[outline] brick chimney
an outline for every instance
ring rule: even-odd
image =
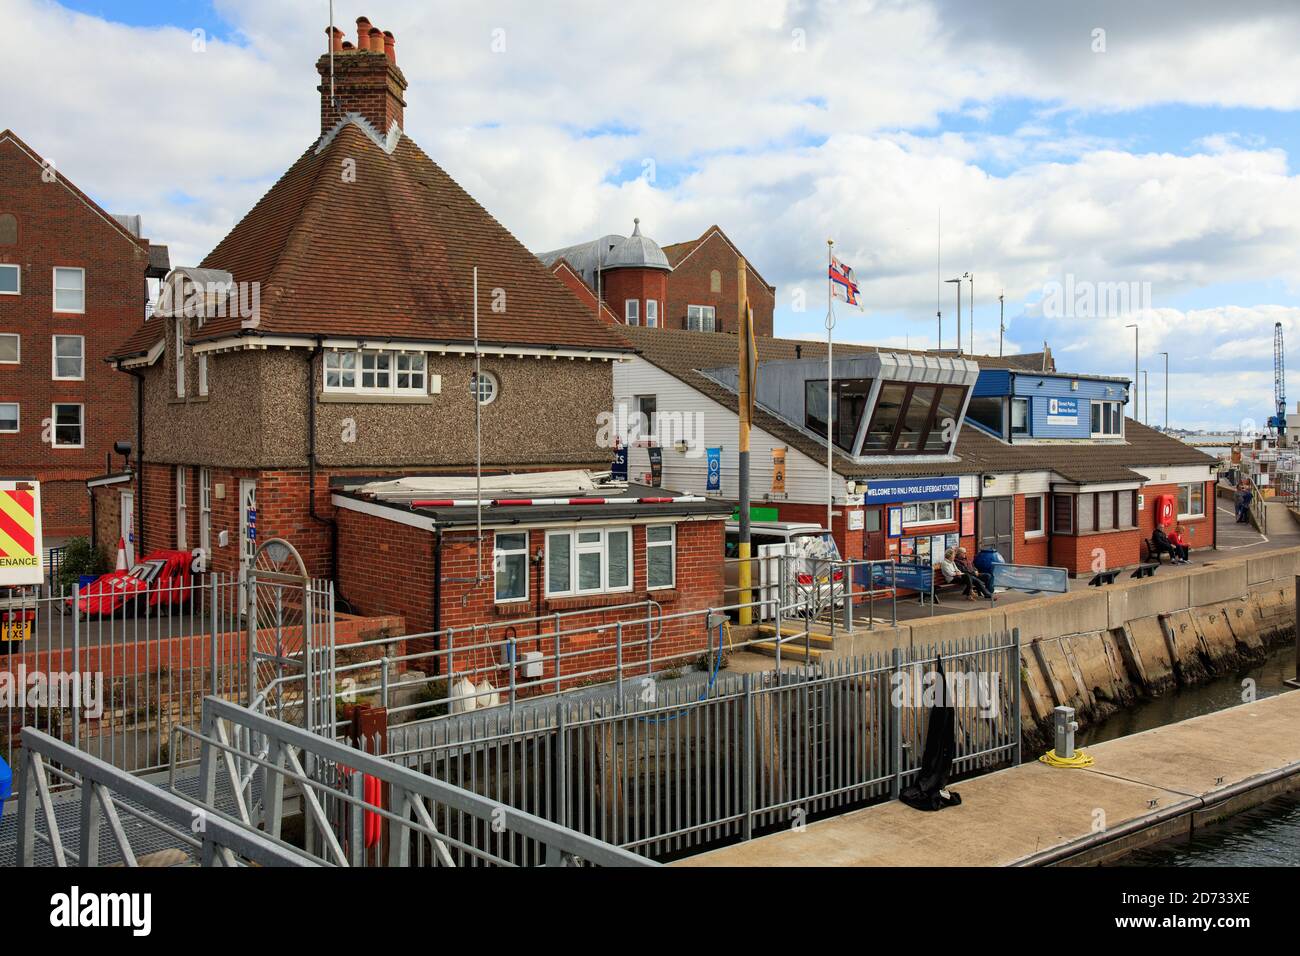
[[[323,133],[333,128],[341,117],[349,113],[357,113],[365,117],[381,135],[386,134],[395,120],[402,129],[405,103],[403,96],[408,84],[396,63],[395,40],[390,32],[381,32],[365,16],[357,19],[357,46],[343,40],[344,33],[336,28],[325,30],[333,56],[333,102],[331,102],[331,55],[320,56],[316,66],[321,78],[321,127]]]

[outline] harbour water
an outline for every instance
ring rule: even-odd
[[[1300,866],[1300,794],[1276,799],[1195,834],[1190,839],[1169,841],[1133,853],[1122,861],[1127,866]],[[1248,687],[1259,699],[1294,690],[1283,683],[1296,675],[1296,651],[1292,645],[1278,651],[1266,661],[1217,678],[1202,685],[1167,694],[1117,714],[1079,736],[1078,744],[1082,746],[1128,735],[1241,704]]]

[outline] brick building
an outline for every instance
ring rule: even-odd
[[[739,270],[743,255],[719,227],[713,225],[695,240],[661,247],[641,233],[639,220],[634,220],[634,229],[630,237],[611,234],[589,242],[539,254],[541,261],[576,293],[601,320],[609,324],[710,332],[735,332],[738,326],[739,304],[746,296],[753,310],[756,335],[772,336],[776,288],[768,284],[746,259],[745,297],[740,294]],[[602,307],[596,314],[597,289]]]
[[[279,535],[293,542],[316,577],[339,577],[339,535],[329,482],[337,477],[467,472],[476,466],[476,403],[481,422],[483,466],[489,471],[608,466],[609,451],[598,445],[598,415],[610,407],[611,364],[629,348],[403,132],[406,81],[396,61],[395,40],[361,18],[356,45],[334,33],[332,55],[320,56],[321,135],[197,267],[171,270],[154,315],[116,355],[117,365],[141,380],[143,418],[137,440],[144,463],[136,498],[143,548],[203,548],[216,570],[233,571],[246,564],[260,539]],[[474,328],[477,313],[480,375],[475,375]],[[340,594],[364,609],[365,599],[341,587]]]
[[[615,624],[625,623],[623,664],[646,660],[645,626],[654,617],[652,658],[698,655],[709,642],[703,614],[673,619],[675,613],[723,606],[723,519],[731,512],[728,504],[631,484],[595,485],[587,473],[565,472],[544,476],[546,489],[529,498],[529,475],[489,478],[481,499],[476,499],[472,479],[460,481],[463,491],[447,491],[458,481],[414,477],[400,482],[333,481],[340,536],[340,586],[349,594],[366,595],[368,614],[402,614],[411,632],[436,632],[428,638],[412,641],[412,651],[464,651],[450,660],[451,673],[487,672],[500,687],[494,654],[478,645],[514,638],[521,656],[537,653],[547,685],[555,676],[555,615],[562,631],[593,629],[565,639],[563,676],[613,666],[616,655]],[[483,542],[479,547],[477,500],[482,500]],[[451,629],[466,631],[459,639],[446,634]]]
[[[139,217],[109,215],[56,168],[9,130],[0,132],[0,451],[5,473],[42,481],[43,526],[47,544],[91,530],[90,500],[84,481],[105,471],[106,459],[117,441],[131,441],[135,431],[135,384],[105,363],[109,355],[145,321],[149,278],[159,278],[167,272],[167,250],[142,238]]]
[[[826,441],[826,345],[760,336],[751,453],[751,503],[776,508],[781,520],[826,523],[828,489],[833,496],[832,531],[844,557],[927,561],[956,543],[972,552],[992,547],[1013,563],[1061,566],[1076,574],[1138,563],[1153,529],[1153,504],[1160,495],[1174,496],[1173,518],[1189,530],[1193,549],[1214,547],[1214,458],[1121,415],[1128,393],[1128,381],[1057,373],[1045,353],[1002,358],[938,354],[835,345],[836,443],[828,488]],[[615,368],[615,405],[629,416],[650,408],[647,436],[629,448],[629,474],[636,479],[649,473],[649,445],[661,446],[663,487],[708,495],[707,448],[720,448],[718,499],[734,500],[737,492],[736,336],[627,328],[622,332],[639,354]],[[1028,428],[1004,436],[976,423],[976,413],[988,421],[1019,422],[1021,392],[1042,392],[1029,399]],[[1091,398],[1068,407],[1053,391],[1081,397],[1095,390],[1107,424],[1092,430]],[[1072,416],[1082,420],[1087,437],[1078,437],[1064,421]],[[990,384],[1017,376],[1024,380],[1012,390]],[[980,398],[1001,400],[1007,407],[974,404]],[[779,488],[774,480],[778,455],[784,480]]]

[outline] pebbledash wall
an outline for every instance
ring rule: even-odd
[[[305,397],[310,374],[316,398],[315,447],[317,462],[314,494],[317,516],[331,518],[330,477],[381,476],[458,472],[474,467],[473,401],[468,390],[473,360],[458,353],[429,357],[429,373],[441,377],[441,391],[417,402],[367,402],[322,392],[318,357],[308,361],[308,350],[265,350],[225,353],[208,357],[208,395],[177,397],[171,349],[146,373],[143,494],[137,496],[145,551],[177,546],[177,467],[186,467],[187,547],[199,547],[199,469],[209,467],[212,491],[211,566],[226,573],[239,567],[239,481],[257,480],[257,531],[260,541],[273,536],[288,538],[300,551],[313,577],[328,577],[331,572],[331,527],[310,517],[309,431]],[[606,407],[611,371],[606,361],[501,356],[488,352],[481,368],[498,379],[499,392],[482,414],[485,467],[517,467],[526,461],[532,470],[608,467],[607,452],[597,447],[598,416]],[[196,358],[188,351],[186,382],[197,382]],[[536,402],[536,395],[564,395],[565,401]],[[218,545],[218,532],[229,531],[227,546]]]
[[[543,563],[530,561],[529,597],[525,602],[495,603],[493,576],[493,532],[486,531],[478,571],[484,581],[474,584],[477,552],[474,529],[447,531],[442,538],[441,583],[436,579],[436,533],[349,509],[339,509],[340,587],[362,615],[402,615],[410,635],[433,631],[436,600],[439,629],[466,628],[449,642],[452,648],[514,637],[520,653],[542,651],[547,691],[555,674],[553,623],[526,620],[543,615],[562,614],[561,631],[598,626],[602,630],[564,637],[562,666],[565,687],[613,679],[613,672],[571,677],[582,672],[612,667],[616,660],[614,624],[626,623],[624,661],[628,675],[644,672],[645,648],[625,646],[645,638],[645,608],[610,608],[652,600],[661,606],[663,616],[686,611],[702,611],[685,619],[665,621],[653,645],[654,659],[680,654],[683,665],[710,646],[703,610],[724,605],[722,520],[682,520],[676,523],[676,572],[674,589],[646,589],[645,525],[633,525],[633,590],[587,597],[549,599],[544,595]],[[500,664],[499,653],[483,650],[451,655],[453,674],[487,675],[500,685],[492,666]],[[529,532],[529,553],[535,555],[544,550],[546,528],[533,528]],[[408,641],[408,653],[435,649],[433,637],[417,637]],[[470,625],[494,625],[490,638],[470,634]],[[449,641],[444,637],[437,643],[446,650]]]

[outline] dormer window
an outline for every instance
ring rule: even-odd
[[[956,435],[965,392],[964,388],[888,382],[883,384],[867,432],[862,452],[882,454],[945,454]]]
[[[836,397],[833,438],[835,445],[851,453],[855,443],[858,425],[870,395],[872,379],[853,379],[833,382]],[[805,382],[805,426],[819,436],[824,436],[827,430],[826,413],[827,408],[826,395],[827,384],[825,380],[814,380]]]

